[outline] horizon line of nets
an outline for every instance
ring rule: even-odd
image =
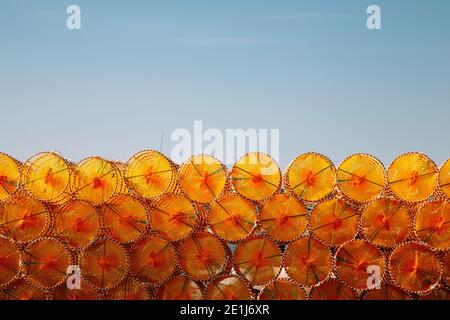
[[[36,154],[23,163],[4,153],[0,153],[0,299],[332,299],[449,299],[450,237],[450,159],[439,167],[425,154],[416,152],[400,154],[387,168],[372,155],[360,153],[349,156],[336,167],[325,155],[312,152],[301,154],[291,162],[283,172],[271,157],[263,153],[247,153],[229,169],[211,155],[195,155],[178,166],[159,151],[147,150],[135,154],[125,163],[92,156],[73,164],[54,151]],[[67,268],[72,265],[81,267],[82,289],[69,290]]]

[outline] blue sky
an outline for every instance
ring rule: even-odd
[[[149,148],[159,148],[162,131],[165,135],[162,151],[170,155],[170,133],[177,128],[193,129],[193,120],[202,120],[205,128],[280,128],[280,163],[283,168],[298,154],[309,151],[323,152],[337,164],[352,153],[367,152],[379,157],[387,166],[395,156],[408,151],[424,151],[440,165],[450,156],[450,27],[448,23],[449,1],[363,0],[325,1],[248,1],[180,1],[41,1],[1,0],[0,5],[0,150],[23,160],[37,152],[53,149],[76,161],[92,154],[125,161],[136,151]],[[369,31],[366,27],[366,7],[371,4],[380,5],[382,12],[382,31]],[[82,13],[82,31],[66,30],[66,7],[71,4],[80,5]]]

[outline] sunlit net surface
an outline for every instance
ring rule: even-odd
[[[444,300],[449,298],[450,274],[450,208],[449,204],[450,160],[439,167],[427,156],[420,153],[407,153],[396,158],[385,173],[384,165],[372,155],[353,154],[336,167],[326,156],[315,153],[305,153],[294,159],[282,175],[276,161],[263,153],[247,153],[229,169],[210,155],[197,155],[178,165],[158,151],[148,150],[133,155],[126,163],[92,156],[75,164],[54,151],[35,154],[23,163],[4,153],[0,153],[0,299],[5,300],[93,300],[202,299],[321,300],[359,299],[376,300]],[[73,268],[79,266],[81,288],[70,288],[69,276],[77,275]],[[369,280],[379,270],[379,283]]]

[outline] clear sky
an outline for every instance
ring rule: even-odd
[[[280,161],[283,168],[298,154],[309,151],[323,152],[337,164],[352,153],[365,152],[376,155],[387,165],[398,154],[409,151],[424,151],[440,165],[450,156],[450,0],[421,1],[401,0],[284,1],[234,0],[121,1],[63,0],[46,1],[0,0],[0,150],[23,160],[35,153],[53,149],[76,161],[92,154],[125,161],[136,151],[151,148],[159,149],[162,131],[165,135],[162,151],[170,155],[170,133],[177,128],[193,129],[193,120],[202,120],[205,128],[280,128]],[[366,7],[371,4],[380,5],[382,12],[382,31],[369,31],[366,27]],[[81,7],[82,30],[69,32],[66,27],[66,7],[74,3]]]

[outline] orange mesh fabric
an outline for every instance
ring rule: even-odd
[[[367,239],[380,246],[385,247],[392,247],[406,240],[409,232],[410,216],[407,207],[397,200],[388,198],[384,198],[376,200],[369,205],[365,210],[362,217],[363,229]]]
[[[186,195],[193,201],[201,203],[207,203],[215,199],[222,193],[226,185],[227,175],[225,168],[220,162],[211,156],[203,155],[199,155],[191,158],[182,165],[179,170],[179,175],[180,185]]]
[[[435,201],[424,204],[419,210],[416,217],[415,225],[415,229],[418,237],[424,242],[435,248],[442,250],[450,249],[450,202]]]
[[[52,239],[43,238],[44,239],[33,242],[25,248],[24,259],[24,265],[26,274],[28,279],[40,287],[47,288],[53,287],[64,282],[67,276],[67,268],[69,267],[71,260],[68,250],[59,242]]]
[[[110,237],[122,243],[130,242],[141,236],[145,231],[148,224],[148,220],[147,209],[141,201],[134,197],[127,195],[117,195],[107,201],[102,207],[104,227]]]
[[[88,247],[82,254],[80,263],[81,270],[83,270],[82,276],[97,288],[110,288],[119,283],[125,277],[128,267],[128,259],[127,254],[123,247],[111,240],[101,239]]]
[[[339,277],[341,279],[349,286],[353,288],[362,290],[368,288],[369,271],[368,267],[378,267],[380,277],[383,277],[385,266],[385,260],[381,251],[375,246],[364,240],[353,240],[355,241],[350,241],[339,248],[336,254],[336,270]]]
[[[236,194],[229,193],[220,198],[212,203],[208,215],[208,221],[214,233],[224,240],[232,242],[242,240],[252,232],[255,226],[257,217],[256,208],[250,201]]]
[[[306,207],[292,196],[285,194],[281,194],[270,197],[264,204],[260,216],[261,225],[268,233],[272,239],[283,242],[294,240],[305,231],[307,224],[307,212]]]
[[[289,245],[285,254],[285,266],[287,274],[293,279],[303,286],[310,286],[315,285],[325,280],[329,276],[331,269],[331,253],[329,249],[319,241],[311,237],[304,237]]]
[[[442,271],[439,261],[433,252],[425,246],[415,243],[407,243],[395,249],[390,258],[391,275],[396,284],[403,288],[412,292],[426,292],[432,289],[440,279]]]
[[[359,216],[351,206],[343,200],[337,199],[331,199],[333,200],[326,201],[319,204],[312,210],[310,218],[311,229],[312,233],[327,244],[334,246],[338,246],[355,237],[357,232]]]
[[[116,192],[120,190],[120,177],[119,179],[120,171],[116,166],[107,160],[96,157],[91,157],[82,161],[77,165],[75,174],[73,190],[79,199],[90,201],[95,204],[100,204],[106,201],[113,196]]]
[[[167,194],[154,204],[151,205],[150,212],[150,220],[153,228],[161,234],[162,236],[171,241],[177,241],[186,238],[194,229],[196,227],[198,214],[196,207],[184,196],[176,194]]]
[[[146,198],[153,198],[162,195],[164,192],[169,191],[174,182],[176,175],[175,171],[169,159],[157,151],[150,150],[138,153],[132,156],[128,162],[125,171],[125,178],[131,188],[139,195]]]
[[[388,178],[389,186],[396,196],[405,201],[416,202],[426,200],[433,193],[438,175],[438,169],[432,160],[425,155],[418,153],[410,153],[406,154],[403,154],[393,161],[388,170]]]
[[[207,233],[196,233],[185,240],[181,246],[180,253],[180,261],[183,268],[192,279],[199,280],[208,280],[215,276],[224,270],[227,258],[223,243],[211,234]]]
[[[5,239],[0,238],[0,286],[4,285],[13,280],[18,274],[20,265],[21,257],[19,249],[14,243]]]
[[[321,200],[332,192],[336,183],[336,171],[334,165],[329,159],[322,155],[314,153],[305,153],[296,158],[289,166],[285,174],[285,178],[288,185],[288,189],[303,200],[313,202]]]
[[[2,235],[15,241],[24,242],[32,240],[38,237],[46,228],[49,218],[49,213],[47,208],[40,202],[28,196],[20,194],[18,194],[11,197],[0,209],[0,232]]]
[[[234,255],[234,265],[236,271],[253,284],[264,284],[275,278],[281,272],[281,252],[279,247],[269,240],[264,238],[253,238],[247,240],[239,245]]]
[[[55,222],[56,236],[67,243],[74,248],[82,248],[88,245],[92,241],[94,240],[98,233],[100,228],[100,224],[97,210],[91,203],[79,200],[77,200],[66,204],[59,208],[55,217]]]
[[[236,162],[232,169],[231,174],[233,185],[236,191],[243,196],[251,200],[260,201],[272,195],[279,190],[281,182],[281,175],[280,170],[277,164],[273,159],[266,155],[261,153],[249,153]]]
[[[372,200],[381,192],[385,185],[385,173],[384,168],[381,162],[372,156],[364,154],[356,154],[351,156],[342,162],[338,169],[337,176],[338,187],[343,193],[351,199],[360,202],[364,202]]]
[[[70,169],[65,159],[55,153],[48,152],[44,153],[38,154],[30,158],[24,165],[22,180],[24,186],[38,199],[44,201],[55,201],[62,198],[66,198],[69,194]]]
[[[132,246],[130,251],[131,253],[131,270],[137,277],[142,279],[151,283],[160,283],[167,279],[174,271],[175,269],[176,258],[174,249],[170,243],[165,240],[152,236],[136,241]]]

